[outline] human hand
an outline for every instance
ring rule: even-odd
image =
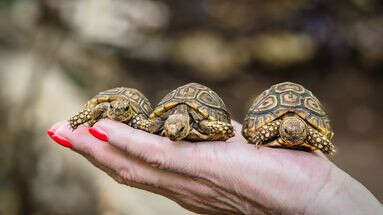
[[[368,190],[325,158],[311,153],[284,149],[275,149],[251,145],[241,136],[241,124],[233,122],[236,136],[225,142],[200,142],[196,143],[182,142],[172,142],[168,138],[146,133],[121,123],[109,120],[102,120],[94,125],[90,130],[85,126],[81,126],[73,132],[66,121],[56,123],[50,130],[49,134],[57,142],[81,154],[120,183],[162,195],[175,201],[186,209],[199,213],[208,214],[377,214],[383,210],[382,206]]]

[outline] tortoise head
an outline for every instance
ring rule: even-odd
[[[110,103],[110,107],[107,111],[106,113],[108,117],[109,118],[118,121],[122,122],[126,122],[130,120],[134,115],[135,113],[130,104],[129,101],[125,100],[118,100]]]
[[[303,143],[307,136],[307,131],[306,124],[303,120],[296,116],[290,116],[284,118],[281,125],[279,129],[279,132],[281,137],[285,143],[291,146],[295,145],[299,145]]]
[[[190,122],[190,118],[189,115],[185,114],[173,114],[168,117],[164,124],[164,132],[165,136],[169,137],[171,140],[176,141],[182,140],[188,136],[191,130]]]

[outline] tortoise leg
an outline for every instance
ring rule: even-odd
[[[199,122],[203,120],[204,120],[204,118],[201,114],[196,112],[194,109],[190,108],[189,109],[189,113],[191,116],[191,117],[194,121],[195,122]]]
[[[90,111],[90,120],[88,121],[88,125],[91,127],[98,121],[103,118],[106,118],[106,112],[110,106],[110,104],[108,103],[101,103],[97,105],[92,109]]]
[[[314,151],[318,149],[311,145],[310,144],[304,143],[300,145],[290,147],[285,144],[284,140],[280,137],[276,139],[263,145],[263,146],[275,148],[283,148],[292,149],[296,149],[300,150],[313,152]]]
[[[306,142],[313,146],[317,149],[320,149],[323,153],[327,154],[332,155],[336,152],[334,144],[324,135],[317,131],[316,129],[309,127],[308,132],[307,139],[306,137]]]
[[[305,151],[313,152],[318,151],[318,150],[319,149],[314,146],[308,143],[304,142],[304,143],[298,146],[298,149],[301,149]]]
[[[203,120],[199,122],[199,125],[202,131],[210,136],[210,140],[226,140],[234,136],[233,127],[230,123],[223,122],[221,121],[217,121]]]
[[[286,147],[283,144],[284,140],[283,142],[282,137],[281,139],[280,137],[272,141],[262,145],[264,146],[276,148],[281,148]]]
[[[97,105],[92,108],[86,108],[73,116],[69,119],[70,127],[71,125],[72,129],[76,129],[78,126],[87,122],[89,126],[93,126],[100,118],[104,118],[106,110],[110,107],[108,103],[102,103]]]
[[[69,119],[70,127],[75,130],[78,126],[87,122],[88,122],[89,126],[93,126],[100,118],[104,118],[106,117],[104,114],[109,106],[109,102],[119,99],[119,97],[117,96],[105,96],[107,95],[95,98],[94,98],[90,100],[83,106],[83,110],[79,112],[73,116]]]
[[[85,109],[81,111],[72,116],[68,121],[69,121],[69,124],[72,129],[76,129],[79,125],[83,124],[90,120],[91,118],[90,111],[91,113],[90,109]]]
[[[119,95],[103,95],[98,97],[90,99],[86,105],[89,109],[95,108],[98,105],[103,103],[107,103],[121,99],[123,99],[125,98]]]
[[[252,143],[256,145],[260,145],[268,141],[269,140],[273,139],[279,135],[279,128],[281,124],[282,120],[276,120],[264,125],[255,132],[255,133],[248,137],[248,140]]]
[[[147,117],[143,114],[138,114],[131,119],[133,120],[130,120],[129,125],[134,128],[135,128],[151,133],[158,133],[163,126],[163,123],[160,118],[153,119],[147,119]]]
[[[192,128],[187,138],[188,139],[194,141],[199,141],[203,140],[201,141],[211,140],[209,136],[201,133],[197,130],[193,128]]]

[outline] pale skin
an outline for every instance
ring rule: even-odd
[[[81,125],[73,132],[66,121],[56,123],[50,130],[55,135],[70,142],[74,151],[79,153],[118,182],[122,184],[146,190],[166,197],[176,202],[188,210],[203,214],[383,214],[383,206],[365,187],[324,157],[311,153],[294,150],[276,148],[258,147],[247,143],[241,134],[241,125],[233,121],[236,136],[225,142],[205,142],[176,144],[168,138],[151,134],[132,128],[125,124],[109,120],[101,120],[95,124],[94,128],[105,133],[109,140],[103,141],[91,135],[87,126]]]

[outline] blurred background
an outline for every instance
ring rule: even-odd
[[[241,122],[247,109],[250,99],[273,84],[288,80],[302,84],[313,92],[327,109],[332,121],[338,153],[333,160],[336,164],[365,185],[379,200],[383,202],[383,134],[382,130],[383,110],[383,2],[378,0],[343,0],[339,1],[277,0],[264,1],[252,0],[199,0],[193,1],[141,0],[0,0],[0,127],[1,131],[0,158],[0,214],[12,215],[24,214],[192,214],[165,198],[118,184],[78,155],[55,144],[47,137],[46,130],[55,122],[67,118],[92,96],[102,90],[119,86],[138,88],[155,104],[171,89],[192,81],[207,85],[221,95],[235,119]]]

